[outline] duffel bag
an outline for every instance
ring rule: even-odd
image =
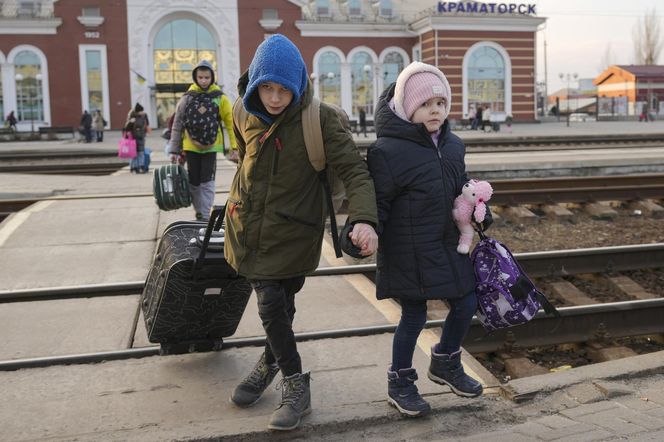
[[[153,191],[156,202],[160,209],[167,211],[190,206],[192,201],[190,191],[187,171],[182,165],[176,164],[169,164],[159,168],[154,172]]]

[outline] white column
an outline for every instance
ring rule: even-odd
[[[15,69],[13,64],[7,63],[2,63],[0,66],[0,75],[2,78],[2,92],[4,100],[4,111],[5,115],[0,116],[0,119],[3,120],[9,112],[14,111],[16,115],[17,98],[16,82],[14,76]]]

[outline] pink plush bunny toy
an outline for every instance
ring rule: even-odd
[[[461,194],[455,199],[452,213],[454,219],[461,234],[458,242],[457,252],[463,254],[469,253],[474,231],[471,223],[473,215],[477,222],[483,222],[486,215],[486,203],[492,197],[493,190],[489,182],[485,181],[471,180],[463,186]]]

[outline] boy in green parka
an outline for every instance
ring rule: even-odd
[[[240,383],[232,394],[231,401],[242,408],[255,404],[280,370],[283,376],[282,401],[270,420],[268,428],[278,430],[290,430],[298,427],[301,417],[310,412],[309,372],[304,374],[292,327],[295,311],[295,294],[303,287],[305,275],[316,269],[319,262],[327,212],[321,182],[308,157],[303,135],[301,113],[311,102],[313,93],[305,64],[297,47],[283,35],[273,35],[260,45],[248,70],[239,80],[238,89],[240,97],[234,106],[243,106],[248,114],[246,121],[234,125],[239,155],[238,169],[231,186],[226,212],[225,256],[231,266],[250,281],[257,295],[259,314],[267,336],[265,350],[249,376]],[[349,238],[365,257],[373,254],[377,247],[377,236],[374,230],[377,219],[375,191],[368,169],[350,135],[346,132],[333,109],[321,103],[320,116],[327,163],[344,183],[349,204],[349,220],[354,226]]]

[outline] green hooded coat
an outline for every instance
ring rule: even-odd
[[[312,100],[312,88],[310,82],[300,101],[292,104],[270,125],[251,113],[243,124],[234,123],[240,159],[231,187],[226,212],[225,256],[232,267],[241,275],[251,279],[283,279],[307,274],[316,269],[319,263],[327,211],[323,187],[308,158],[302,130],[301,112]],[[345,131],[334,110],[321,104],[321,117],[327,162],[344,183],[349,204],[349,217],[351,222],[363,221],[376,226],[377,216],[375,190],[366,164],[349,134]],[[238,89],[241,96],[235,104],[240,106],[248,84],[248,74],[244,73],[239,82]]]

